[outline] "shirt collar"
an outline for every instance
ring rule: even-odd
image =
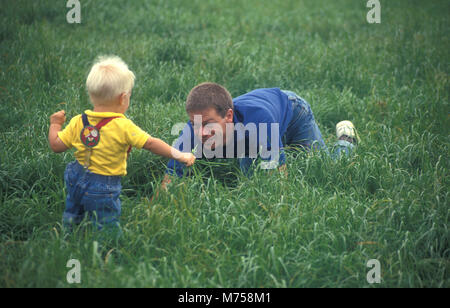
[[[90,110],[86,110],[85,113],[87,115],[91,117],[103,118],[116,117],[126,118],[124,114],[120,113],[110,112],[95,112]]]

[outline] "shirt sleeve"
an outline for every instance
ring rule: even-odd
[[[151,137],[148,133],[144,131],[130,120],[127,121],[129,121],[127,127],[125,131],[125,137],[128,144],[134,147],[139,149],[143,148],[148,139]]]
[[[80,115],[77,116],[73,117],[69,123],[62,131],[58,132],[58,136],[60,139],[66,146],[69,149],[73,147],[73,143],[76,139],[78,137],[76,128],[78,120],[79,122],[81,117]],[[78,134],[80,133],[79,131]]]

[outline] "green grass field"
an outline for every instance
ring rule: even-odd
[[[82,24],[68,24],[66,1],[0,0],[0,287],[400,287],[450,287],[449,178],[449,125],[450,1],[381,1],[381,24],[368,24],[366,0],[299,0],[275,1],[271,0],[113,1],[81,0]],[[345,119],[354,121],[362,140],[355,156],[334,161],[323,155],[288,154],[288,180],[275,173],[258,172],[250,179],[245,178],[232,162],[224,165],[201,162],[196,167],[197,176],[174,184],[152,204],[149,200],[162,179],[167,161],[146,151],[133,150],[128,165],[128,175],[123,180],[121,224],[125,233],[119,242],[100,242],[85,225],[65,239],[62,234],[61,219],[65,203],[63,175],[66,164],[74,159],[73,150],[63,154],[52,154],[47,141],[49,116],[60,109],[66,109],[68,119],[91,107],[84,86],[88,71],[95,58],[103,54],[116,54],[126,61],[137,77],[128,117],[153,136],[172,142],[171,128],[175,123],[188,121],[183,102],[192,86],[204,81],[213,81],[225,85],[234,97],[259,87],[278,87],[295,91],[310,103],[328,145],[334,143],[335,123]],[[81,284],[69,284],[66,279],[69,259],[78,259],[81,264]],[[381,284],[369,284],[366,279],[369,259],[378,259],[381,266]]]

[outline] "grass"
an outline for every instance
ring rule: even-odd
[[[65,19],[67,11],[64,1],[2,1],[0,16],[0,143],[0,287],[425,287],[450,287],[449,268],[450,250],[448,193],[449,181],[449,42],[448,1],[382,1],[381,24],[367,24],[365,1],[270,1],[266,0],[228,1],[81,1],[82,24],[68,24]],[[117,54],[126,61],[137,77],[128,117],[153,136],[172,142],[171,128],[176,123],[188,121],[184,109],[185,96],[194,85],[207,80],[224,84],[234,97],[259,87],[278,87],[295,91],[310,103],[328,144],[334,143],[334,124],[343,119],[353,120],[363,140],[355,156],[335,162],[322,155],[288,154],[288,178],[260,171],[250,179],[243,177],[232,162],[224,165],[201,161],[193,178],[177,181],[153,203],[149,201],[164,175],[166,160],[143,151],[133,150],[123,183],[121,224],[126,232],[119,242],[98,243],[96,235],[83,226],[68,238],[63,238],[60,225],[64,204],[63,172],[66,164],[73,160],[73,151],[60,155],[51,153],[47,143],[48,117],[63,107],[70,118],[91,107],[83,86],[91,63],[99,54]],[[70,286],[66,280],[69,259],[79,259],[82,267],[82,284]],[[367,264],[371,258],[381,262],[382,284],[367,284]]]

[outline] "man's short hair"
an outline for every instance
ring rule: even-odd
[[[122,93],[127,93],[131,91],[134,85],[135,76],[133,72],[129,70],[127,64],[120,58],[116,56],[100,56],[93,65],[87,78],[86,83],[87,90],[92,100],[96,103],[101,104],[112,100]]]
[[[186,102],[186,109],[187,113],[205,110],[205,109],[214,108],[219,115],[223,118],[225,117],[226,113],[229,109],[233,109],[233,103],[231,95],[226,88],[218,84],[210,82],[206,82],[198,85],[193,88],[188,95]]]

